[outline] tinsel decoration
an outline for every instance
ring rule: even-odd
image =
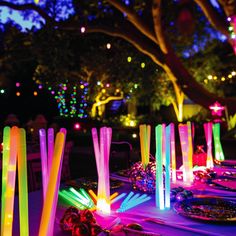
[[[129,176],[130,182],[131,180],[132,188],[135,190],[137,190],[148,193],[153,193],[155,192],[156,172],[156,165],[155,161],[151,161],[153,162],[149,162],[145,169],[143,165],[141,162],[138,162],[134,163],[130,170]]]

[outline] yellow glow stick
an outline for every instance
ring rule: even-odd
[[[194,178],[193,173],[193,148],[192,129],[191,122],[188,121],[187,123],[188,131],[188,157],[189,173],[186,174],[189,176],[189,181],[192,182]]]
[[[14,207],[14,203],[15,183],[16,169],[17,149],[17,142],[18,128],[15,126],[11,128],[10,135],[10,156],[8,168],[7,179],[5,203],[5,211],[3,223],[2,236],[7,236],[12,235],[13,212]]]
[[[3,235],[3,226],[5,211],[5,203],[6,193],[7,177],[8,165],[10,157],[10,126],[9,128],[8,126],[4,128],[3,133],[3,144],[2,163],[2,186],[1,205],[1,235]]]
[[[118,192],[113,193],[110,197],[110,200],[113,200],[117,195],[118,197]]]
[[[28,236],[29,234],[28,213],[28,196],[27,175],[27,165],[26,144],[26,136],[25,131],[24,129],[20,129],[19,128],[17,144],[18,142],[17,148],[18,148],[17,152],[18,156],[18,178],[19,198],[19,206],[20,226],[20,235],[23,236]]]
[[[46,197],[43,205],[43,209],[41,219],[39,231],[39,236],[49,236],[50,224],[54,224],[54,218],[52,221],[51,213],[52,212],[54,203],[56,206],[57,202],[57,198],[53,197],[58,195],[58,191],[56,191],[58,182],[60,179],[58,181],[58,176],[60,176],[60,167],[62,159],[65,141],[65,134],[61,132],[59,132],[56,136],[55,146],[52,165],[49,178],[48,186],[46,194]]]
[[[94,192],[94,191],[90,189],[89,191],[88,191],[91,196],[94,200],[96,203],[97,201],[97,196]]]

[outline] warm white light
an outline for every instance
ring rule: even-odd
[[[111,48],[111,44],[109,43],[107,43],[106,47],[108,48],[106,49],[110,49]]]
[[[81,33],[84,33],[85,31],[85,27],[81,27],[80,31],[81,29]]]

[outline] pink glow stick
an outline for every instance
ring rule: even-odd
[[[207,146],[207,157],[206,164],[207,168],[213,168],[214,166],[212,152],[212,128],[213,126],[211,122],[209,122],[204,124],[204,129],[205,135]]]
[[[173,123],[171,123],[170,126],[170,140],[171,144],[170,142],[171,148],[171,162],[172,176],[172,180],[175,184],[176,180],[176,159],[175,144],[175,131],[174,127],[175,128]]]
[[[191,122],[188,121],[187,123],[188,131],[188,166],[189,172],[187,174],[189,177],[189,181],[192,182],[194,178],[193,173],[193,137],[192,133],[194,129],[194,126],[192,126]]]
[[[8,166],[7,181],[6,189],[5,202],[5,210],[3,227],[2,232],[3,236],[7,236],[12,235],[13,214],[14,204],[15,184],[16,170],[17,150],[17,138],[19,130],[16,126],[15,126],[11,128],[10,135],[10,157]]]
[[[51,167],[52,163],[52,159],[54,150],[54,130],[53,128],[49,128],[47,132],[48,134],[48,175],[50,172]]]
[[[92,134],[93,142],[95,157],[96,161],[97,173],[99,173],[99,169],[100,163],[99,161],[100,157],[100,153],[98,139],[97,129],[96,128],[92,128]]]
[[[46,195],[48,180],[48,165],[47,154],[46,137],[46,133],[45,129],[41,129],[39,130],[40,144],[40,150],[41,158],[42,176],[43,193],[43,197],[45,200]]]

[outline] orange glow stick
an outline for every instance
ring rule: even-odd
[[[60,168],[62,160],[64,147],[65,143],[65,134],[61,132],[59,132],[56,136],[55,146],[52,165],[49,178],[48,187],[47,189],[46,196],[43,206],[39,231],[39,236],[51,236],[49,233],[51,224],[54,224],[54,219],[52,219],[51,213],[54,207],[53,204],[57,205],[58,195],[57,187],[58,181],[60,181],[61,180],[57,178],[60,176]]]

